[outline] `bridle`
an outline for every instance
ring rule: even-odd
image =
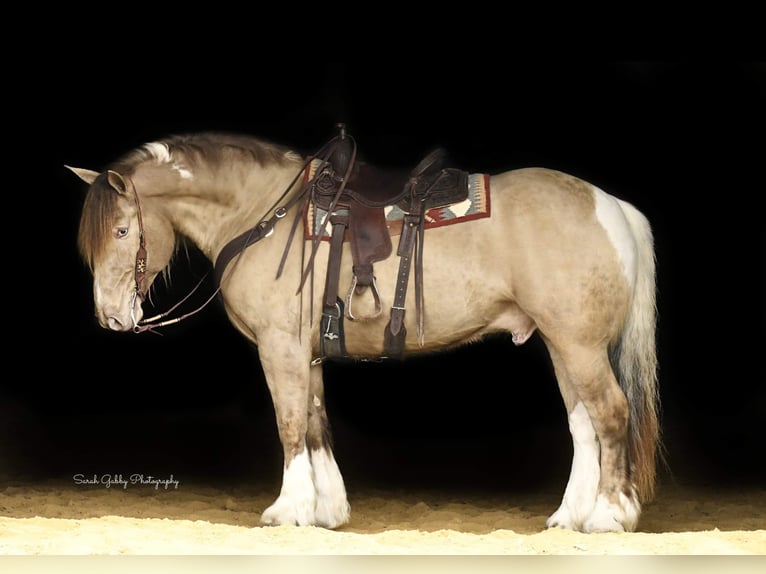
[[[200,311],[211,302],[220,290],[220,285],[215,291],[200,307],[179,317],[163,321],[159,321],[166,317],[188,299],[198,288],[202,283],[207,275],[203,276],[194,288],[182,299],[167,311],[154,316],[137,321],[135,313],[137,304],[141,304],[145,298],[144,280],[146,276],[148,255],[146,247],[145,232],[143,222],[141,205],[137,191],[135,186],[130,178],[122,176],[128,180],[133,192],[134,201],[136,206],[139,237],[139,245],[136,253],[134,269],[134,287],[131,299],[131,306],[130,311],[133,324],[132,331],[138,333],[149,331],[162,335],[155,329],[176,323]]]
[[[143,288],[147,267],[147,254],[141,206],[135,186],[131,180],[130,184],[132,188],[137,212],[137,219],[139,235],[139,246],[136,253],[134,271],[134,289],[131,301],[131,306],[130,310],[133,323],[133,331],[138,333],[139,325],[135,317],[136,302],[142,303],[144,298]]]
[[[279,197],[266,212],[265,216],[254,227],[227,243],[219,254],[214,265],[216,287],[214,291],[199,307],[176,318],[161,320],[168,316],[187,300],[200,286],[211,272],[209,271],[203,276],[187,295],[165,312],[137,321],[135,313],[136,305],[140,305],[145,299],[144,283],[147,270],[148,255],[146,245],[141,205],[135,185],[127,176],[123,176],[128,182],[133,191],[134,202],[136,206],[139,237],[139,244],[136,254],[134,270],[134,287],[131,299],[131,319],[133,323],[132,332],[137,333],[148,331],[161,335],[157,329],[161,327],[177,323],[201,311],[217,296],[221,289],[221,279],[226,266],[252,244],[272,234],[277,221],[285,217],[291,207],[304,197],[310,188],[311,180],[302,186],[291,199],[281,206],[282,202],[313,160],[318,159],[325,165],[340,141],[347,137],[344,126],[339,124],[340,134],[329,141],[313,156],[309,156],[294,178]],[[286,248],[277,273],[277,278],[280,276],[287,252]],[[294,232],[298,220],[296,217],[292,232]]]

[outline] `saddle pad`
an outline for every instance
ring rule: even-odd
[[[430,209],[425,214],[425,229],[460,223],[472,220],[490,217],[490,176],[486,174],[470,174],[468,179],[469,183],[469,192],[466,200],[445,207]],[[304,219],[304,234],[306,240],[314,239],[321,228],[327,212],[309,202]],[[393,237],[400,234],[404,212],[396,206],[388,206],[384,208],[389,229]],[[306,169],[306,181],[310,180],[316,167],[313,161]],[[329,240],[332,230],[329,223],[326,228],[322,240]]]

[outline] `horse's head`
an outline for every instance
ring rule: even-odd
[[[141,305],[155,277],[168,266],[175,248],[175,233],[168,219],[152,206],[152,197],[139,196],[130,177],[113,170],[101,172],[66,166],[90,186],[84,202],[80,223],[78,241],[80,252],[93,274],[93,291],[96,316],[101,327],[116,331],[128,331],[136,328],[143,315]]]

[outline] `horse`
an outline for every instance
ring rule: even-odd
[[[329,211],[319,218],[317,236],[305,226],[319,177],[308,175],[311,164],[331,175],[331,211],[354,182],[348,176],[358,163],[356,140],[344,133],[334,138],[354,142],[337,172],[326,144],[314,155],[250,135],[222,132],[174,134],[133,148],[99,171],[66,166],[87,184],[77,235],[78,250],[92,275],[95,316],[100,327],[116,332],[152,331],[158,318],[144,319],[143,308],[155,279],[166,274],[180,245],[191,243],[215,266],[215,293],[233,327],[255,346],[273,405],[283,454],[282,481],[278,496],[261,515],[261,524],[339,528],[352,520],[346,486],[334,454],[323,385],[323,364],[338,357],[329,352],[339,333],[330,327],[345,314],[327,317],[327,284],[338,283],[332,293],[357,292],[356,311],[342,326],[343,354],[352,361],[386,358],[386,341],[397,322],[401,354],[391,360],[444,351],[503,332],[518,346],[534,335],[542,337],[566,410],[573,449],[571,469],[560,504],[544,525],[583,532],[636,531],[643,505],[653,500],[661,448],[656,346],[656,259],[652,229],[646,216],[633,205],[573,175],[545,167],[525,167],[492,174],[470,174],[486,184],[488,208],[483,216],[423,229],[423,209],[415,221],[415,253],[397,250],[398,258],[385,252],[375,260],[373,289],[358,289],[351,245],[328,227]],[[445,174],[444,162],[431,160],[402,179],[387,178],[412,194],[422,173]],[[419,257],[416,290],[404,289],[409,281],[401,268]],[[378,184],[389,171],[366,164]],[[327,277],[324,292],[313,284]],[[380,308],[391,308],[391,319]],[[400,201],[409,210],[415,204]]]

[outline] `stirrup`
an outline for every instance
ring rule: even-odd
[[[345,311],[346,317],[350,320],[367,320],[375,318],[381,314],[382,310],[382,305],[380,295],[377,286],[375,276],[372,277],[372,281],[370,285],[375,305],[375,310],[373,314],[362,317],[355,316],[352,311],[352,302],[355,291],[357,287],[357,276],[353,274],[352,282],[347,294],[346,300]]]

